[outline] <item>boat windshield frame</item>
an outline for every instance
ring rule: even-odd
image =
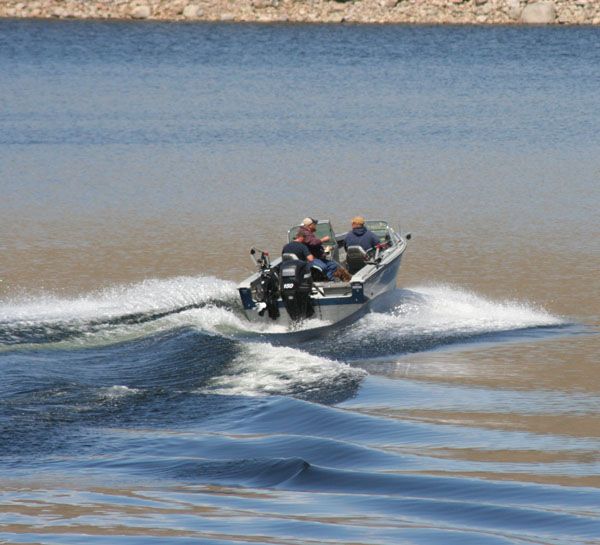
[[[317,223],[317,229],[315,234],[318,238],[322,238],[325,236],[329,236],[330,240],[322,244],[325,246],[332,246],[336,245],[336,236],[332,226],[330,220],[319,220]],[[303,225],[296,225],[291,227],[288,231],[288,242],[292,242],[298,230]]]

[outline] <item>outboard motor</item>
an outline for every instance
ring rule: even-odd
[[[259,250],[260,256],[256,258],[257,248],[252,248],[250,252],[252,257],[259,269],[260,273],[260,278],[256,288],[256,300],[264,305],[258,313],[262,317],[267,310],[269,318],[276,320],[280,315],[278,306],[279,288],[279,277],[276,268],[271,268],[271,266],[268,252]]]
[[[300,321],[306,318],[310,318],[314,313],[314,309],[310,297],[312,285],[312,279],[310,269],[306,262],[297,260],[285,261],[281,263],[281,287],[280,287],[283,303],[292,321]]]
[[[259,284],[257,291],[259,301],[264,303],[266,306],[263,310],[259,311],[259,315],[263,316],[265,309],[268,313],[268,316],[272,319],[277,319],[280,315],[278,306],[279,286],[279,278],[276,271],[272,269],[266,269],[261,272]]]

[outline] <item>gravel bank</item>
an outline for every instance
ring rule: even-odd
[[[372,23],[450,24],[568,24],[573,25],[600,24],[600,0],[562,0],[544,1],[522,0],[363,0],[347,1],[323,0],[82,0],[0,0],[0,17],[11,18],[134,19],[208,21],[277,22]]]

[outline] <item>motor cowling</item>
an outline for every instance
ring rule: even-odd
[[[282,262],[280,276],[280,290],[282,299],[285,307],[292,321],[300,321],[306,318],[310,318],[314,313],[314,309],[311,300],[310,295],[312,287],[312,278],[309,266],[307,262],[296,260]]]

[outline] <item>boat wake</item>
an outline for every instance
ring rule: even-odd
[[[200,325],[204,330],[211,331],[216,327],[239,329],[245,326],[236,312],[237,296],[234,283],[210,277],[178,277],[166,280],[148,280],[132,285],[118,286],[75,298],[61,298],[54,296],[20,297],[0,304],[0,345],[10,345],[58,343],[62,346],[86,346],[111,343],[172,329],[176,327]]]
[[[148,281],[71,299],[48,297],[13,300],[0,304],[0,372],[5,378],[0,387],[5,426],[0,426],[0,452],[19,458],[26,449],[34,457],[40,453],[59,452],[79,442],[87,428],[128,427],[140,422],[147,428],[189,426],[191,422],[209,426],[212,421],[248,422],[247,406],[257,408],[267,395],[330,406],[350,399],[357,394],[368,373],[354,362],[395,356],[401,354],[486,339],[486,335],[512,335],[564,327],[565,321],[540,309],[522,303],[490,301],[464,290],[441,286],[399,289],[376,301],[370,313],[349,327],[331,330],[318,340],[286,346],[268,342],[271,336],[281,338],[276,327],[253,331],[239,308],[234,284],[213,278],[201,277]],[[253,338],[262,342],[248,342],[249,333],[261,333]]]
[[[102,395],[115,400],[169,384],[174,388],[202,394],[237,395],[282,395],[325,402],[343,399],[354,393],[366,372],[351,365],[355,361],[374,360],[461,344],[545,335],[566,325],[563,319],[524,303],[491,301],[468,291],[446,286],[418,287],[393,291],[375,301],[369,314],[347,328],[331,328],[325,336],[313,341],[282,346],[282,326],[260,327],[243,318],[234,283],[210,277],[180,277],[167,280],[151,280],[132,285],[122,286],[70,299],[47,296],[16,299],[0,304],[0,350],[14,358],[33,349],[62,373],[72,364],[82,377],[81,359],[99,365],[103,373],[102,381],[90,370],[89,388],[101,388]],[[157,383],[146,384],[151,373],[140,376],[141,369],[158,369]],[[194,380],[189,380],[187,369],[193,369]]]
[[[119,286],[71,299],[50,296],[17,298],[0,304],[0,344],[4,349],[44,344],[62,348],[94,346],[114,343],[186,327],[210,334],[246,340],[271,341],[287,331],[280,325],[263,326],[248,322],[242,315],[235,284],[212,277],[179,277],[166,280],[148,280],[133,285]],[[351,353],[362,357],[381,352],[382,346],[402,352],[413,352],[469,340],[480,340],[482,336],[498,333],[565,326],[565,320],[529,304],[511,301],[492,301],[460,288],[444,286],[424,286],[408,289],[397,289],[377,299],[371,306],[371,312],[358,322],[340,330],[333,329],[324,344],[329,346],[332,337],[338,350],[346,357]],[[328,323],[311,320],[305,323],[306,328],[322,327]]]
[[[538,337],[563,328],[570,324],[563,318],[553,315],[544,310],[525,303],[513,301],[493,301],[459,288],[439,285],[417,287],[409,289],[398,289],[385,295],[374,302],[370,312],[358,323],[340,332],[335,339],[335,351],[344,359],[359,359],[418,352],[467,343]]]
[[[347,397],[348,392],[353,392],[367,372],[341,362],[317,356],[295,348],[258,343],[247,343],[222,374],[212,378],[198,392],[229,395],[284,395],[321,402],[331,402],[335,399],[339,400]]]

